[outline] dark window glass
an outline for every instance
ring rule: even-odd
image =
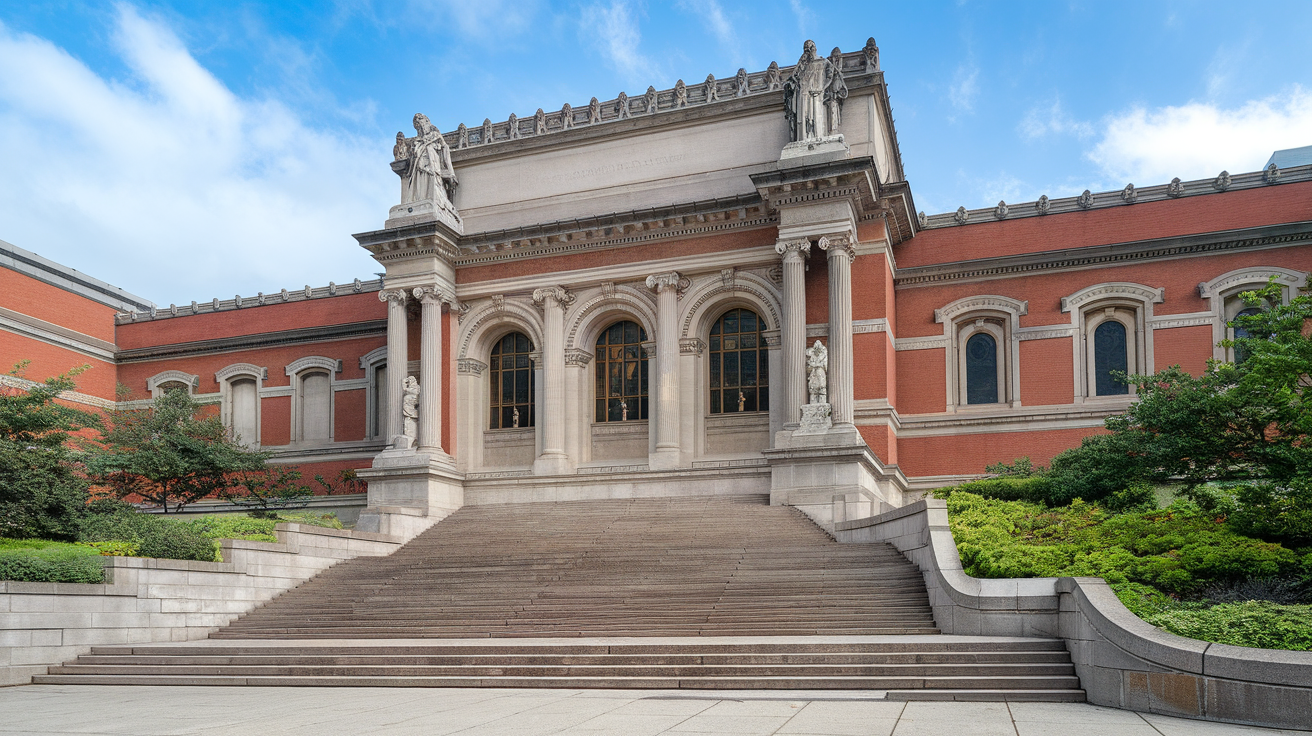
[[[531,359],[532,345],[528,338],[520,332],[507,334],[494,346],[490,358],[490,428],[533,427],[535,418],[534,403],[534,379]]]
[[[978,332],[967,340],[965,351],[967,395],[967,404],[991,404],[999,402],[997,348],[996,341],[992,335],[984,332]]]
[[[1094,332],[1094,354],[1095,388],[1096,395],[1127,395],[1130,386],[1115,379],[1112,374],[1115,371],[1126,372],[1128,367],[1127,332],[1125,327],[1120,321],[1108,320],[1098,326]]]
[[[1243,363],[1248,358],[1248,353],[1240,346],[1236,345],[1234,349],[1235,364]],[[1235,326],[1233,330],[1234,339],[1247,338],[1251,337],[1249,331],[1243,327]],[[1251,307],[1240,311],[1235,316],[1236,318],[1248,316],[1260,313],[1262,310],[1256,307]]]
[[[640,344],[646,340],[645,331],[633,321],[623,321],[610,326],[598,338],[596,346],[596,397],[595,416],[597,422],[605,422],[648,419],[648,362]]]
[[[760,335],[761,321],[755,312],[744,309],[733,309],[721,316],[711,328],[708,355],[710,398],[710,410],[711,414],[762,411],[768,411],[768,352]]]

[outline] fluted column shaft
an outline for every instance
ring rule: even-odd
[[[680,389],[679,384],[679,343],[677,294],[681,278],[677,271],[649,276],[645,284],[657,293],[655,409],[656,455],[651,463],[662,468],[677,467],[680,459],[679,420]]]
[[[828,270],[829,319],[828,334],[828,389],[833,425],[853,425],[854,419],[852,294],[851,279],[851,265],[855,255],[850,239],[843,235],[820,238],[819,246],[827,252]]]
[[[387,412],[385,431],[386,440],[391,443],[404,434],[403,410],[404,382],[406,376],[407,354],[407,339],[406,294],[404,290],[393,289],[380,292],[380,300],[388,303],[387,342]]]
[[[442,451],[442,409],[443,403],[442,380],[443,349],[442,340],[441,308],[445,297],[432,287],[414,288],[414,296],[421,302],[420,379],[418,444],[421,449]]]
[[[533,299],[543,308],[544,322],[543,343],[541,347],[542,355],[543,396],[542,413],[538,420],[542,428],[542,444],[541,455],[535,463],[536,471],[543,474],[556,474],[568,471],[569,459],[565,449],[565,376],[564,333],[564,310],[575,297],[561,286],[534,290]]]
[[[782,398],[784,409],[784,429],[795,429],[800,421],[801,406],[807,400],[806,379],[806,326],[805,261],[810,251],[810,242],[805,239],[778,243],[775,251],[783,257],[783,318],[781,328],[781,342],[783,366]]]

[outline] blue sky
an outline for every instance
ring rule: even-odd
[[[165,305],[367,276],[379,270],[349,235],[380,227],[398,186],[387,165],[393,136],[420,110],[444,130],[587,101],[705,78],[793,62],[808,37],[822,49],[856,50],[874,35],[888,82],[905,166],[918,208],[931,213],[1077,193],[1259,169],[1273,150],[1312,144],[1312,67],[1305,50],[1312,35],[1312,4],[1305,2],[857,2],[688,0],[674,3],[401,0],[322,3],[53,2],[0,8],[0,237]]]

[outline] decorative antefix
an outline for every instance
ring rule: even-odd
[[[781,161],[802,156],[822,156],[824,160],[845,157],[849,151],[841,133],[841,109],[848,92],[841,70],[841,52],[836,47],[830,58],[819,57],[814,41],[806,40],[801,58],[784,84],[785,114],[789,122],[791,143],[786,146],[781,156]]]
[[[394,160],[391,166],[401,179],[401,204],[390,209],[389,220],[440,220],[461,233],[463,229],[459,215],[452,201],[458,182],[451,158],[449,146],[442,135],[424,114],[418,112],[412,120],[417,134],[414,138],[406,138],[402,132],[398,132],[394,152]]]

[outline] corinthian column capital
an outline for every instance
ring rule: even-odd
[[[533,301],[540,307],[544,307],[549,299],[562,307],[570,305],[575,299],[575,295],[570,292],[561,286],[555,286],[541,288],[534,290],[532,297]]]
[[[398,302],[404,304],[407,298],[407,292],[403,289],[387,289],[379,291],[379,299],[383,302]]]
[[[776,243],[775,250],[777,254],[786,258],[793,254],[800,258],[803,257],[809,257],[810,253],[811,245],[810,241],[806,239],[795,239],[797,240],[781,241]]]
[[[679,291],[686,289],[689,284],[689,280],[683,277],[678,273],[673,271],[668,273],[649,275],[645,281],[645,285],[658,293],[667,289],[673,289]]]
[[[821,237],[818,242],[819,248],[828,253],[831,258],[840,255],[848,256],[849,260],[854,260],[856,256],[853,240],[851,236],[845,233],[832,234]]]
[[[433,303],[440,304],[445,303],[454,305],[455,301],[452,295],[437,286],[422,286],[416,287],[412,290],[413,297],[423,303]]]

